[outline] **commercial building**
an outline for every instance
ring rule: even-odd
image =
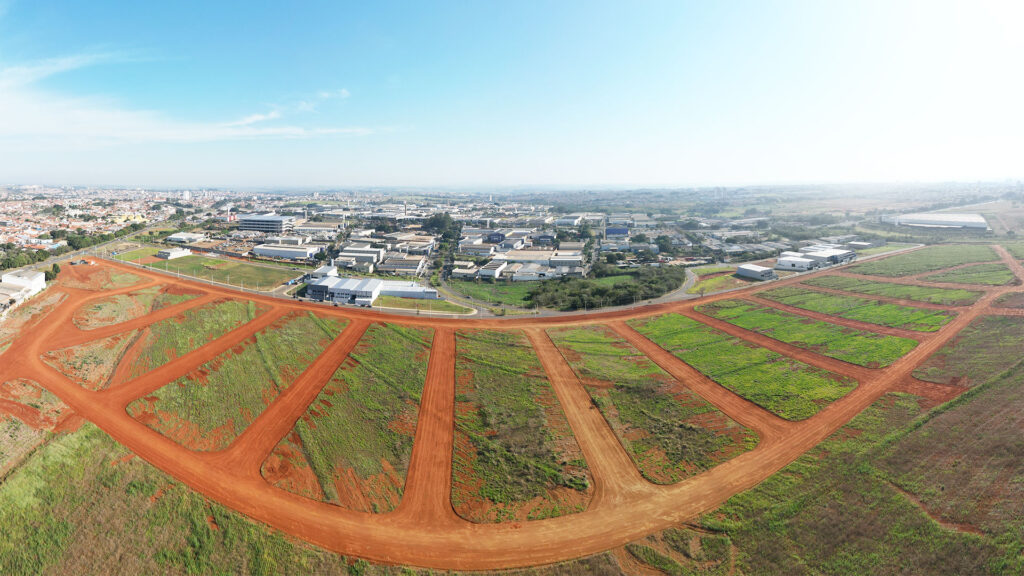
[[[440,299],[436,289],[425,287],[414,282],[348,278],[332,276],[325,277],[310,283],[307,288],[307,296],[315,300],[364,306],[372,306],[374,301],[381,295],[407,298],[430,299]]]
[[[288,234],[292,232],[294,228],[295,220],[294,216],[285,216],[271,212],[264,214],[251,214],[239,216],[238,220],[239,224],[239,229],[245,231],[254,231],[269,234]]]
[[[758,280],[769,280],[778,278],[773,269],[753,264],[742,264],[737,267],[736,276]]]
[[[173,247],[175,248],[164,249],[157,252],[155,256],[162,259],[171,260],[193,254],[189,248]]]
[[[896,216],[895,224],[899,225],[938,228],[953,228],[983,230],[989,230],[987,222],[981,214],[971,213],[915,213]]]
[[[487,277],[496,279],[501,277],[502,272],[506,269],[508,265],[507,261],[494,259],[480,269],[479,274],[482,277]]]
[[[777,270],[804,271],[814,269],[819,267],[819,263],[815,260],[809,258],[788,256],[790,257],[779,257],[774,268]]]
[[[376,267],[378,271],[400,275],[418,275],[422,273],[426,266],[426,258],[421,256],[408,257],[400,255],[386,257],[385,261]]]
[[[318,253],[322,251],[323,247],[318,245],[308,245],[296,246],[276,244],[264,244],[253,247],[253,253],[257,256],[268,258],[275,258],[293,260],[307,260],[311,259]]]
[[[189,244],[192,243],[205,241],[207,238],[206,234],[183,232],[178,232],[167,237],[164,241],[171,243]]]
[[[333,265],[326,265],[318,268],[309,274],[309,278],[313,280],[319,280],[328,277],[338,277],[337,267]]]
[[[856,259],[856,253],[851,250],[836,248],[801,253],[804,258],[815,260],[825,266],[843,264],[850,262]]]

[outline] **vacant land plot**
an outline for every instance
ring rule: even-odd
[[[43,356],[43,360],[82,387],[92,390],[99,390],[107,387],[114,373],[127,351],[136,341],[139,331],[130,331],[104,339],[93,341],[80,345],[48,352]]]
[[[374,307],[396,308],[432,312],[440,312],[458,314],[470,314],[472,310],[445,300],[438,300],[396,297],[390,296],[380,296],[374,303]]]
[[[727,535],[697,528],[693,526],[684,526],[666,530],[625,546],[626,553],[636,562],[647,569],[670,575],[687,576],[724,576],[731,573],[730,567],[734,560],[734,552],[733,547]],[[629,570],[635,574],[640,570]]]
[[[58,436],[35,452],[0,485],[0,571],[4,574],[109,574],[113,565],[120,571],[136,574],[307,573],[344,574],[346,558],[299,543],[205,498],[133,455],[91,424],[86,424],[76,433]]]
[[[856,381],[793,360],[720,332],[687,317],[676,314],[667,314],[660,317],[630,321],[630,325],[660,346],[735,393],[789,420],[802,420],[814,415],[825,406],[846,394],[856,386]]]
[[[139,337],[124,356],[125,360],[119,365],[111,384],[115,386],[139,376],[200,347],[255,318],[266,310],[265,306],[237,300],[220,300],[200,307],[186,310],[179,316],[162,321],[140,331]]]
[[[974,262],[991,262],[997,260],[998,256],[990,246],[976,245],[943,245],[941,246],[932,246],[904,254],[899,254],[891,257],[858,264],[847,269],[853,273],[893,277],[898,277],[912,275]]]
[[[902,437],[888,444],[878,465],[888,472],[896,485],[913,496],[932,516],[961,530],[995,533],[1020,530],[1024,511],[1024,459],[1021,454],[1024,443],[1024,368],[1019,359],[1013,368],[1003,371],[1003,365],[993,364],[971,373],[978,387],[932,413],[924,424],[906,432]],[[988,330],[999,330],[999,326],[989,326]]]
[[[1014,257],[1018,259],[1024,260],[1024,242],[1008,242],[1001,245]]]
[[[756,281],[749,279],[740,277],[735,274],[735,267],[728,267],[723,270],[719,268],[706,269],[702,274],[698,269],[693,269],[698,275],[698,281],[685,292],[690,294],[708,294],[726,290],[747,287],[756,283]]]
[[[1020,536],[998,537],[964,533],[939,525],[889,483],[874,465],[874,450],[888,434],[910,424],[922,412],[916,397],[902,394],[888,394],[877,401],[829,439],[753,489],[734,496],[720,508],[701,517],[700,524],[706,530],[728,537],[737,552],[737,572],[747,574],[1009,574],[1020,572]]]
[[[275,266],[257,265],[226,258],[212,258],[196,255],[192,255],[172,260],[153,263],[146,265],[154,268],[193,277],[254,289],[268,290],[298,276],[297,272]]]
[[[929,282],[939,282],[998,286],[1008,284],[1016,278],[1012,271],[1003,263],[991,263],[970,266],[923,277],[921,280]]]
[[[494,522],[552,517],[582,511],[589,501],[591,484],[585,460],[536,354],[522,332],[458,331],[457,337],[456,384],[456,422],[453,464],[452,503],[457,513],[469,521]]]
[[[880,325],[927,332],[936,331],[955,318],[956,313],[909,307],[861,298],[818,292],[793,286],[787,286],[757,293],[757,296],[802,309]]]
[[[111,296],[94,302],[77,310],[73,318],[75,325],[85,330],[93,329],[123,322],[143,316],[153,311],[178,304],[192,299],[198,296],[198,292],[191,292],[174,287],[153,286],[133,292]]]
[[[993,302],[993,305],[997,307],[1014,308],[1024,308],[1024,292],[1013,292],[1002,295]]]
[[[90,291],[100,291],[131,286],[143,282],[142,277],[131,273],[110,268],[84,265],[79,265],[61,274],[59,284],[67,287]]]
[[[136,261],[145,258],[154,256],[162,249],[157,247],[142,247],[115,255],[114,259],[121,261]]]
[[[503,282],[493,283],[456,279],[450,279],[446,282],[451,289],[479,301],[495,304],[501,304],[525,308],[530,306],[529,293],[538,282]]]
[[[69,407],[55,395],[42,387],[37,382],[21,378],[0,383],[0,397],[4,402],[3,411],[18,418],[26,424],[37,429],[52,430],[66,413],[70,412]]]
[[[804,280],[803,284],[876,296],[953,306],[966,306],[974,303],[984,294],[980,291],[963,290],[923,286],[918,286],[861,280],[856,278],[837,276],[820,276]]]
[[[189,448],[199,450],[217,450],[226,448],[285,389],[307,368],[344,327],[347,321],[318,317],[309,311],[283,317],[265,330],[256,334],[252,340],[224,354],[184,377],[129,405],[129,415]]]
[[[9,346],[12,340],[24,331],[29,329],[48,314],[51,310],[62,302],[68,295],[51,289],[45,291],[16,308],[0,321],[0,356]]]
[[[662,484],[674,483],[714,466],[754,446],[757,440],[755,435],[726,416],[698,395],[680,385],[653,362],[607,327],[549,329],[552,339],[578,376],[642,474],[650,481]]]
[[[888,366],[915,347],[918,343],[911,339],[877,334],[848,328],[829,323],[812,320],[742,300],[726,300],[699,306],[698,311],[723,320],[743,328],[831,357],[862,366],[873,368]]]
[[[6,476],[8,472],[21,463],[22,459],[30,453],[46,440],[48,434],[45,430],[31,426],[11,415],[3,414],[0,418],[0,477]]]
[[[893,242],[886,245],[861,250],[857,250],[858,257],[863,257],[877,255],[895,251],[916,246],[916,244],[904,243],[899,243]]]
[[[981,316],[966,327],[951,341],[932,356],[913,373],[915,377],[932,382],[965,386],[973,386],[981,383],[983,378],[1009,369],[1022,360],[1021,345],[1024,340],[1024,318],[999,316]]]
[[[357,346],[296,424],[292,432],[278,445],[262,467],[262,473],[269,482],[288,491],[363,512],[388,512],[397,507],[403,494],[433,334],[430,329],[375,324],[368,328]]]

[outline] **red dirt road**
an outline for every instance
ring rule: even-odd
[[[986,295],[972,307],[956,307],[957,318],[933,334],[912,333],[921,344],[886,369],[869,369],[828,358],[699,314],[692,309],[703,302],[746,296],[760,287],[693,300],[589,314],[503,319],[441,319],[383,314],[365,310],[314,305],[239,292],[180,279],[121,263],[105,262],[98,266],[65,267],[65,274],[76,280],[104,267],[127,270],[145,279],[144,284],[107,292],[58,287],[69,296],[15,340],[1,358],[0,382],[24,377],[39,383],[134,453],[208,497],[275,528],[334,551],[378,561],[441,569],[480,570],[545,564],[600,552],[683,522],[714,508],[736,493],[751,488],[823,440],[888,391],[906,391],[939,400],[959,393],[912,380],[910,373],[980,314],[1003,313],[990,307],[995,298],[1020,287],[979,287]],[[452,509],[450,498],[454,413],[455,347],[454,328],[524,328],[549,378],[593,475],[596,492],[585,512],[543,520],[497,524],[476,524],[460,519]],[[356,512],[277,489],[260,476],[260,464],[276,443],[283,438],[357,343],[371,321],[433,327],[435,332],[404,496],[397,509],[387,515]],[[760,436],[757,448],[670,487],[651,484],[642,477],[573,372],[544,330],[549,327],[582,324],[608,325],[678,381]],[[342,334],[224,452],[192,452],[127,415],[127,404],[190,372],[296,309],[350,320]],[[723,388],[624,324],[625,320],[676,311],[755,344],[858,380],[859,386],[812,417],[800,422],[788,422]],[[218,298],[254,300],[269,311],[212,342],[116,388],[94,392],[80,387],[39,359],[46,352],[145,327]],[[74,311],[96,299],[157,283],[198,291],[203,296],[122,324],[84,332],[71,323]],[[803,274],[771,284],[775,286],[794,284],[806,279]],[[1024,274],[1015,261],[1013,271]]]

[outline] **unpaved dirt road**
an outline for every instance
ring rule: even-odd
[[[699,314],[693,307],[712,301],[753,295],[760,287],[691,300],[587,314],[499,319],[459,319],[388,315],[359,309],[315,305],[196,283],[116,262],[100,262],[95,266],[68,266],[53,289],[69,296],[22,333],[0,359],[0,382],[27,377],[54,393],[80,416],[92,422],[142,458],[201,493],[256,520],[333,551],[377,561],[441,569],[478,570],[546,564],[604,551],[688,520],[719,505],[734,494],[754,486],[823,440],[888,391],[907,391],[938,400],[950,399],[963,390],[915,381],[910,373],[980,314],[1008,314],[1007,310],[990,308],[994,298],[1021,287],[974,287],[985,294],[973,307],[951,307],[958,317],[934,334],[889,330],[858,322],[829,319],[837,324],[915,338],[919,346],[885,369],[868,369],[829,358]],[[474,524],[457,517],[450,503],[451,465],[454,423],[455,329],[524,329],[537,353],[587,460],[595,483],[594,499],[585,511],[552,519],[496,524]],[[397,509],[384,515],[356,512],[279,490],[261,478],[260,465],[279,440],[286,435],[374,321],[434,328],[434,338],[404,497]],[[757,447],[714,468],[671,486],[654,485],[643,479],[546,331],[547,327],[591,324],[607,325],[687,387],[759,436]],[[299,310],[349,319],[346,329],[227,449],[219,452],[193,452],[128,416],[126,406],[242,343],[286,314]],[[748,341],[857,380],[859,386],[812,417],[800,422],[786,421],[723,388],[629,327],[624,321],[675,311]],[[222,298],[257,301],[268,311],[208,344],[120,386],[95,392],[80,387],[39,359],[46,352],[145,327],[194,307]],[[113,326],[83,332],[71,321],[76,310],[94,301],[159,283],[201,293],[201,297]],[[64,286],[64,278],[81,281],[105,267],[142,276],[144,283],[109,291],[92,291]],[[1021,277],[1024,269],[1001,248],[998,255]],[[770,287],[797,284],[809,275],[773,282]],[[911,283],[915,280],[869,277],[873,280]],[[758,303],[802,313],[758,298]]]

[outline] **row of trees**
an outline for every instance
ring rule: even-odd
[[[51,257],[86,248],[122,237],[145,228],[143,223],[134,223],[113,233],[101,234],[88,234],[80,229],[72,233],[62,230],[55,230],[50,233],[51,237],[57,239],[65,239],[68,245],[52,251],[48,250],[36,250],[21,248],[12,244],[5,244],[0,246],[5,252],[4,256],[0,261],[0,269],[4,270],[23,267],[44,261]]]

